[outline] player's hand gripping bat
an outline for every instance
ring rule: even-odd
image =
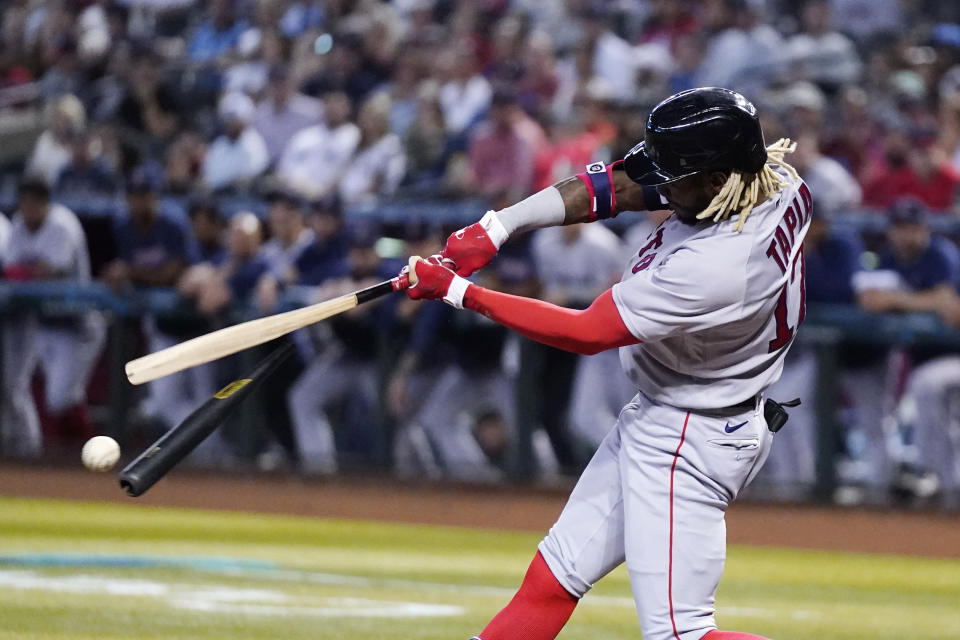
[[[128,379],[132,384],[137,385],[233,354],[240,351],[269,341],[314,323],[349,310],[360,304],[376,299],[392,292],[406,289],[410,285],[408,275],[404,274],[364,289],[303,308],[258,319],[235,325],[206,334],[128,362],[124,368]]]

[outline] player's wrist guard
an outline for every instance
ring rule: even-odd
[[[616,194],[613,179],[613,172],[623,170],[623,160],[618,160],[612,163],[595,162],[587,165],[586,171],[575,175],[586,186],[589,196],[591,221],[612,218],[617,215],[616,206]],[[662,208],[665,203],[656,188],[652,186],[643,186],[644,202],[647,210],[654,211]]]
[[[509,233],[496,212],[491,210],[486,212],[479,222],[479,224],[486,232],[489,239],[497,251],[504,244],[509,237]]]
[[[471,283],[464,278],[455,275],[451,281],[446,293],[442,298],[444,302],[453,307],[459,309],[463,309],[464,297],[467,289]]]
[[[586,166],[586,171],[574,176],[583,182],[587,189],[589,196],[591,221],[616,217],[616,195],[613,180],[613,171],[623,169],[623,160],[618,160],[612,163],[594,162]]]

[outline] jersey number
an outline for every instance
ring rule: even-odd
[[[789,281],[785,283],[780,293],[774,315],[776,326],[776,337],[769,342],[768,353],[778,351],[787,345],[794,336],[795,328],[790,326],[788,320],[788,286],[794,280],[796,273],[797,261],[800,260],[800,300],[799,311],[796,326],[800,325],[805,317],[805,261],[803,257],[803,247],[802,245],[791,265],[791,272]]]

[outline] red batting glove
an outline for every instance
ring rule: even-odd
[[[486,265],[498,253],[498,248],[491,239],[484,227],[478,222],[457,231],[449,236],[445,246],[440,254],[442,260],[449,263],[451,267],[455,269],[456,274],[462,276],[468,276]]]
[[[406,290],[409,297],[415,300],[441,300],[457,308],[463,308],[463,296],[469,283],[441,263],[441,257],[437,254],[425,260],[418,257],[412,257],[408,266],[401,271],[401,275],[408,273],[411,282],[415,282]]]

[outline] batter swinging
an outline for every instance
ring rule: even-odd
[[[780,376],[785,355],[804,316],[803,240],[811,214],[811,194],[783,156],[794,149],[787,139],[766,147],[755,108],[741,95],[724,89],[702,88],[673,95],[650,112],[645,139],[619,163],[591,165],[588,170],[451,235],[441,255],[412,263],[418,282],[408,293],[414,299],[441,299],[458,308],[467,307],[538,341],[582,354],[618,347],[623,368],[638,389],[586,468],[558,520],[544,539],[517,595],[477,637],[483,640],[547,640],[555,637],[592,584],[626,561],[644,640],[733,640],[759,637],[716,630],[713,603],[725,560],[725,509],[762,466],[784,415],[779,405],[763,398],[763,391]],[[462,278],[487,263],[510,234],[519,229],[592,221],[624,211],[662,208],[674,212],[632,257],[620,281],[582,312],[483,289]]]

